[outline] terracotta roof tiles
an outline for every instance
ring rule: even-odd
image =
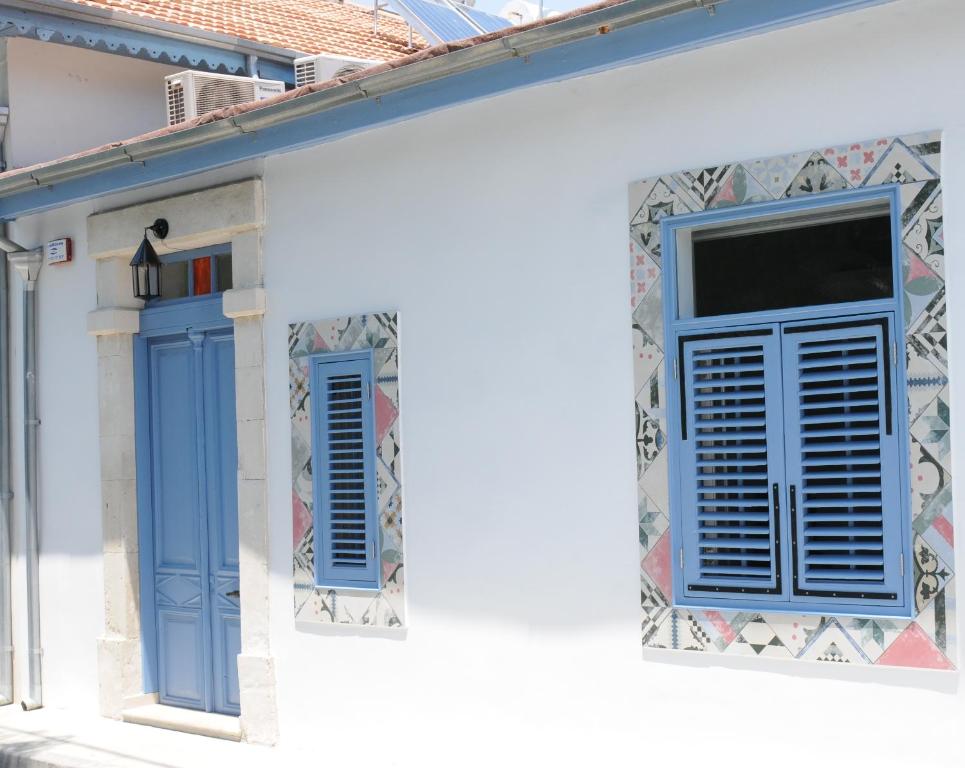
[[[234,37],[309,54],[325,53],[370,60],[390,60],[426,47],[425,41],[413,32],[413,47],[409,47],[409,27],[397,15],[379,12],[379,33],[374,32],[373,11],[360,6],[328,0],[68,0],[78,5],[135,15],[154,20]]]

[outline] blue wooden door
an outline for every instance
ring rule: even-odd
[[[158,692],[162,703],[230,714],[240,713],[236,656],[240,651],[237,500],[237,444],[236,439],[233,336],[230,328],[159,337],[147,341],[148,382],[137,382],[149,389],[150,456],[153,562]]]

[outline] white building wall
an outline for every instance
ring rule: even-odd
[[[481,102],[265,162],[268,219],[265,240],[269,503],[272,520],[272,652],[277,664],[281,746],[366,764],[525,764],[749,763],[812,764],[818,749],[842,764],[958,765],[965,754],[965,702],[957,673],[769,662],[641,652],[626,216],[627,183],[659,173],[933,128],[943,128],[954,454],[961,452],[965,423],[959,361],[965,358],[965,318],[957,307],[965,292],[965,86],[964,7],[946,0],[905,0],[809,25]],[[408,629],[400,632],[295,628],[293,614],[287,323],[383,310],[400,311]],[[96,356],[83,317],[94,306],[93,265],[82,252],[87,213],[210,183],[197,179],[81,205],[19,223],[15,235],[31,242],[69,234],[80,247],[77,262],[41,276],[41,322],[41,370],[44,642],[48,705],[96,711],[95,644],[102,616],[96,445]]]
[[[180,70],[172,66],[68,46],[18,38],[7,40],[7,61],[9,82],[10,122],[7,147],[9,167],[22,167],[53,159],[160,128],[166,124],[164,76]]]

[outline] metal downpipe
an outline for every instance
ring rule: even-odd
[[[10,479],[10,413],[9,386],[10,382],[9,359],[9,292],[8,267],[4,257],[0,262],[0,706],[13,703],[12,597],[11,590],[12,548],[11,534],[12,494]],[[5,235],[6,225],[2,225],[0,232]]]
[[[28,621],[28,694],[20,703],[25,711],[43,707],[42,682],[42,654],[40,628],[39,547],[38,470],[38,443],[36,347],[37,318],[36,303],[36,286],[42,262],[42,250],[8,253],[8,259],[24,280],[23,300],[24,400],[24,442],[26,545],[27,605]]]

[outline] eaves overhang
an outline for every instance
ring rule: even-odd
[[[85,200],[196,174],[244,161],[303,148],[471,101],[538,84],[553,82],[635,63],[870,6],[888,3],[894,0],[723,0],[629,0],[502,35],[498,33],[452,46],[439,46],[346,79],[302,88],[263,103],[212,114],[191,123],[32,168],[0,174],[0,222]]]
[[[28,38],[199,70],[239,75],[246,75],[253,56],[257,61],[258,73],[263,78],[280,80],[294,84],[293,60],[303,53],[168,23],[150,20],[130,14],[83,7],[60,0],[3,0],[0,4],[0,36]]]

